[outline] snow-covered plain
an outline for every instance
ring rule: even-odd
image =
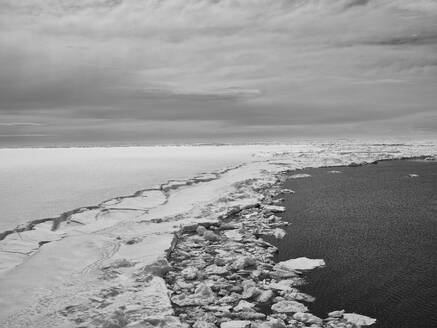
[[[252,155],[263,149],[282,149],[277,147],[243,146],[158,146],[154,147],[78,148],[39,148],[17,149],[0,149],[0,201],[2,209],[0,220],[0,231],[13,228],[18,224],[34,219],[58,216],[61,213],[78,207],[92,205],[114,197],[131,194],[138,190],[150,188],[170,180],[185,180],[205,172],[212,172],[253,160]]]
[[[135,162],[135,152],[141,152],[155,161],[149,175],[160,174],[156,180],[151,179],[141,187],[142,191],[127,197],[118,197],[88,208],[79,209],[64,216],[55,231],[51,221],[35,225],[33,229],[7,235],[0,243],[0,326],[11,327],[75,327],[59,313],[68,306],[82,304],[87,300],[95,298],[101,291],[116,288],[124,290],[120,299],[122,305],[135,305],[139,300],[131,295],[135,281],[132,277],[132,271],[155,261],[170,245],[174,232],[182,225],[200,221],[215,220],[233,209],[260,202],[259,190],[275,183],[277,174],[289,170],[310,167],[343,165],[352,163],[371,162],[376,160],[425,155],[434,156],[437,152],[437,146],[431,143],[399,144],[378,144],[337,142],[321,144],[291,145],[212,146],[206,147],[158,147],[123,149],[117,151],[130,153],[122,162],[127,164],[129,155]],[[110,280],[100,279],[102,267],[118,259],[136,262],[135,268],[128,269],[115,279]],[[51,153],[61,152],[56,157],[61,160],[70,151],[81,155],[76,163],[87,166],[87,155],[94,156],[91,149],[83,150],[47,149],[47,159],[40,159],[39,163],[50,163]],[[148,299],[147,293],[142,293],[141,304],[164,304],[162,309],[151,306],[150,313],[155,313],[168,308],[166,301],[156,303],[156,298]],[[97,166],[90,169],[97,172],[102,161],[92,162]],[[23,207],[34,200],[26,199],[21,201]],[[170,168],[176,170],[172,174],[161,172]],[[16,165],[23,165],[18,159],[21,155],[16,155]],[[65,181],[70,181],[67,170],[64,174]],[[178,161],[174,167],[166,161]],[[48,175],[47,180],[56,178]],[[136,240],[132,245],[128,240]],[[109,151],[98,149],[102,153]]]

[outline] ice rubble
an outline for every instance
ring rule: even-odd
[[[339,313],[335,312],[324,321],[308,312],[308,308],[304,303],[313,302],[314,298],[299,291],[298,287],[305,283],[300,272],[324,265],[323,260],[313,260],[306,258],[293,259],[275,264],[273,256],[277,249],[260,237],[286,223],[279,220],[271,220],[271,213],[265,205],[272,202],[271,196],[282,193],[276,183],[264,189],[265,198],[257,204],[240,210],[216,222],[203,222],[185,227],[176,233],[173,245],[168,254],[170,268],[165,277],[176,315],[184,327],[259,327],[268,328],[303,327],[303,324],[312,324],[313,328],[329,327],[334,328],[347,327],[351,328],[359,326],[343,317],[343,312]],[[267,314],[260,309],[271,308],[271,313]],[[209,238],[212,233],[216,238]]]
[[[208,243],[216,243],[224,237],[235,243],[243,242],[245,230],[233,232],[244,221],[255,222],[259,234],[278,234],[282,221],[272,213],[283,210],[271,199],[278,191],[273,188],[280,180],[280,173],[307,167],[332,166],[436,153],[436,147],[431,144],[399,145],[343,143],[337,144],[281,146],[281,152],[276,145],[271,152],[258,153],[251,162],[210,175],[205,175],[185,181],[170,181],[151,191],[154,197],[147,197],[142,193],[105,202],[97,206],[73,211],[51,222],[34,223],[3,235],[0,245],[0,326],[21,327],[31,322],[33,327],[64,326],[83,320],[89,320],[90,327],[102,325],[107,320],[138,327],[149,325],[153,322],[165,322],[171,326],[179,327],[183,325],[168,306],[167,287],[158,276],[145,272],[144,268],[155,262],[172,245],[173,233],[183,226],[210,222],[244,213],[239,222],[219,233],[212,231],[208,238],[196,234]],[[261,301],[270,300],[278,293],[284,293],[293,301],[311,301],[311,297],[298,292],[295,287],[302,283],[296,272],[276,267],[275,272],[276,280],[262,286],[247,284],[241,295]],[[256,268],[262,257],[236,259],[231,267],[259,278]],[[217,263],[200,272],[209,276],[221,277],[227,258],[225,250],[215,246],[215,252],[221,255]],[[259,216],[243,210],[261,207],[266,222],[259,222]],[[242,321],[263,317],[263,313],[244,312]],[[348,320],[339,315],[328,320],[327,327],[336,327],[335,322]],[[209,301],[212,297],[207,283],[199,292]],[[216,300],[218,304],[225,304],[233,298],[232,294]],[[273,317],[266,321],[270,327],[283,325]],[[147,288],[155,289],[157,298],[147,296]],[[209,304],[211,311],[220,311],[219,305]],[[180,281],[180,288],[189,288],[189,282]],[[197,323],[198,327],[211,327],[206,323]],[[300,321],[307,320],[309,316],[302,316]],[[287,189],[279,194],[288,194]],[[63,316],[56,315],[66,310]],[[305,268],[311,266],[305,261]],[[137,304],[143,304],[147,311]],[[287,300],[279,298],[277,302]]]

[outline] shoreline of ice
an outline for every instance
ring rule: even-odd
[[[216,176],[206,175],[195,183],[168,184],[168,197],[164,198],[154,188],[151,200],[141,193],[109,200],[94,208],[88,208],[65,215],[58,229],[53,231],[50,222],[43,222],[34,226],[32,230],[9,234],[0,241],[0,254],[3,273],[0,277],[0,290],[5,291],[0,297],[0,322],[10,327],[22,327],[31,322],[34,327],[52,326],[75,327],[69,320],[58,314],[66,307],[73,304],[80,304],[104,290],[133,288],[134,282],[132,278],[134,271],[152,263],[170,246],[173,234],[180,226],[197,222],[214,221],[239,209],[259,203],[262,190],[274,183],[280,173],[305,167],[336,166],[406,157],[433,156],[437,153],[435,145],[415,145],[403,150],[401,146],[354,144],[327,144],[284,148],[284,151],[275,151],[255,161],[226,170]],[[113,279],[101,279],[101,268],[115,260],[134,261],[135,265]],[[134,302],[128,298],[126,303]]]
[[[59,225],[75,214],[99,208],[109,209],[123,209],[127,210],[132,209],[145,211],[151,208],[161,205],[166,202],[170,191],[176,189],[202,182],[207,182],[219,178],[220,175],[241,166],[242,164],[222,169],[216,172],[202,174],[189,179],[171,179],[157,186],[150,188],[137,190],[133,194],[114,197],[103,201],[96,205],[78,207],[62,213],[58,216],[54,217],[42,218],[28,221],[24,223],[18,224],[15,228],[2,231],[0,231],[0,242],[9,235],[15,233],[19,233],[32,230],[39,224],[50,222],[52,223],[52,230],[57,230]],[[136,197],[142,200],[136,204],[124,204],[130,200],[135,201]]]

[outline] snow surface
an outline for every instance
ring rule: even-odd
[[[302,145],[216,146],[192,148],[160,147],[116,149],[135,161],[137,152],[156,160],[155,166],[150,169],[150,175],[157,174],[159,178],[142,180],[140,175],[136,174],[136,185],[146,181],[141,192],[128,197],[118,197],[88,208],[82,208],[64,216],[58,228],[54,231],[50,222],[39,223],[31,230],[9,234],[0,243],[0,327],[68,327],[64,317],[57,314],[67,307],[76,304],[86,304],[90,299],[98,297],[102,291],[112,288],[121,288],[125,291],[116,297],[114,303],[135,306],[138,296],[151,313],[169,311],[165,287],[157,281],[155,297],[148,299],[141,289],[134,292],[137,285],[132,277],[136,270],[155,261],[169,248],[174,233],[180,226],[200,221],[214,220],[237,208],[259,203],[259,188],[266,188],[276,182],[278,173],[309,167],[344,165],[406,156],[435,155],[437,151],[435,144],[415,144],[401,145],[337,142],[331,143]],[[100,279],[102,268],[117,259],[131,261],[134,267],[122,269],[122,274],[116,279]],[[79,156],[81,161],[88,163],[87,156],[94,156],[90,150],[67,149],[49,149],[44,151],[49,158],[61,160],[70,151]],[[166,161],[175,161],[175,153],[192,156],[195,160],[181,160],[178,166],[180,171],[168,173],[166,169],[177,170],[176,165],[167,165]],[[26,166],[17,159],[25,160],[33,150],[13,150],[15,165]],[[31,199],[26,196],[21,199],[23,208],[40,199]],[[293,267],[307,268],[316,264],[306,260]],[[67,185],[72,179],[68,171],[64,173]],[[97,149],[97,152],[109,156],[108,150]],[[48,165],[49,159],[39,159],[39,166],[43,162]],[[202,161],[202,151],[208,160]],[[84,182],[90,176],[86,175],[81,178]],[[196,167],[184,168],[195,163]],[[124,179],[117,176],[113,174],[114,179]],[[183,178],[191,173],[191,178]],[[45,180],[53,180],[46,175]]]
[[[85,206],[94,205],[107,199],[132,194],[138,190],[152,188],[168,182],[174,185],[180,183],[185,184],[188,179],[198,175],[202,180],[216,176],[210,173],[253,160],[256,153],[262,157],[272,151],[279,151],[285,148],[280,146],[229,146],[177,146],[90,148],[40,148],[18,149],[0,149],[0,201],[2,209],[0,220],[0,231],[14,228],[19,224],[34,219],[59,216],[62,212]]]

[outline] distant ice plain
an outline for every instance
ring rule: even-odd
[[[35,219],[58,216],[63,212],[80,207],[94,205],[111,198],[131,194],[138,190],[150,188],[172,179],[187,179],[202,173],[211,172],[252,160],[252,155],[264,148],[270,150],[278,150],[284,146],[237,145],[233,146],[180,146],[73,148],[42,148],[0,149],[0,201],[2,212],[0,219],[0,231],[14,228],[19,224]]]

